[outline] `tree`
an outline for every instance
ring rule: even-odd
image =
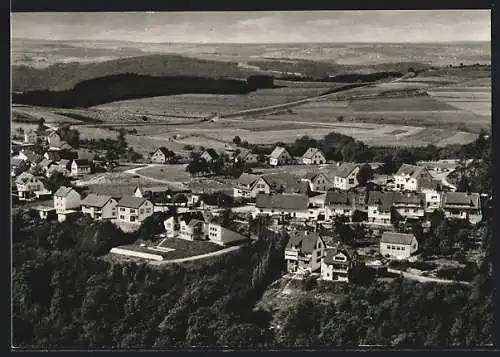
[[[240,137],[239,136],[235,136],[233,139],[233,143],[238,146],[240,145],[242,141]]]
[[[366,186],[367,182],[373,179],[373,171],[370,165],[369,164],[365,164],[360,167],[360,168],[357,175],[357,179],[360,186]]]
[[[45,130],[45,119],[42,117],[38,119],[37,124],[37,130],[35,131],[40,132],[44,130]]]

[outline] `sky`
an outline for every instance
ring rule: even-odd
[[[113,40],[156,43],[279,43],[330,42],[334,43],[349,42],[402,43],[491,41],[491,25],[490,10],[432,10],[424,11],[411,10],[407,11],[312,11],[290,12],[151,12],[127,13],[11,13],[12,38],[55,40]]]

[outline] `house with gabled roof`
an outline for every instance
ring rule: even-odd
[[[51,166],[57,166],[57,164],[52,160],[44,158],[38,163],[36,167],[40,169],[45,175]]]
[[[359,185],[357,178],[357,175],[361,167],[357,164],[351,163],[343,163],[335,169],[333,175],[333,187],[342,190],[349,190]]]
[[[59,150],[54,150],[50,149],[45,152],[44,157],[46,159],[51,160],[55,162],[58,162],[61,158],[59,152]]]
[[[51,130],[46,136],[46,140],[49,146],[52,147],[59,147],[59,146],[61,142],[61,137],[59,133],[55,130]]]
[[[97,220],[110,219],[115,219],[117,216],[117,200],[109,195],[105,195],[95,194],[91,193],[84,198],[81,203],[81,209],[82,213],[90,215],[93,219]]]
[[[32,200],[38,198],[42,195],[46,195],[51,193],[46,187],[46,182],[43,177],[37,176],[27,172],[23,172],[15,179],[16,189],[17,187],[18,199],[21,201]]]
[[[420,183],[420,190],[425,196],[425,206],[424,211],[430,213],[441,207],[441,200],[443,191],[448,190],[448,188],[442,184],[441,180],[436,180],[434,179],[430,180],[426,179],[422,179]]]
[[[87,159],[76,159],[72,161],[71,168],[71,175],[74,176],[78,176],[92,173],[92,166],[91,162]]]
[[[19,153],[18,157],[28,162],[29,162],[31,167],[35,167],[43,158],[43,156],[38,154],[31,150],[23,149]]]
[[[61,159],[59,162],[58,167],[58,171],[62,173],[65,176],[69,176],[71,172],[71,161],[66,159]]]
[[[402,164],[398,171],[394,175],[394,180],[395,190],[402,191],[418,191],[420,187],[422,180],[432,180],[432,177],[428,170],[425,167],[421,166],[406,164]]]
[[[457,192],[444,192],[442,199],[442,208],[446,218],[467,219],[472,224],[476,224],[482,220],[481,202],[479,193]]]
[[[57,214],[63,214],[68,211],[75,211],[80,209],[81,201],[81,195],[74,188],[65,186],[61,186],[53,195],[54,207],[56,210]]]
[[[233,189],[233,196],[236,198],[252,198],[252,189],[259,179],[261,177],[258,175],[247,173],[242,173],[238,179],[237,183]]]
[[[204,150],[201,155],[201,158],[208,162],[211,162],[216,160],[219,156],[219,155],[214,149],[210,148],[205,150]]]
[[[232,219],[226,222],[223,217],[219,216],[214,218],[209,222],[208,229],[208,237],[210,241],[216,244],[224,246],[248,240],[249,238],[249,225]]]
[[[256,163],[259,162],[259,155],[254,153],[251,151],[247,149],[243,148],[238,148],[239,152],[236,153],[233,158],[235,162]]]
[[[285,258],[288,273],[299,273],[307,271],[314,272],[321,268],[321,263],[325,250],[325,244],[323,238],[316,232],[301,231],[291,236],[285,249],[284,260]]]
[[[340,281],[349,282],[349,276],[353,268],[357,266],[360,262],[359,256],[356,250],[351,248],[345,247],[339,244],[335,247],[325,249],[324,257],[321,264],[321,279],[327,281]]]
[[[393,203],[393,199],[394,195],[393,192],[374,191],[370,191],[368,195],[368,200],[367,204],[368,212],[368,223],[386,225],[391,225],[391,210]]]
[[[155,150],[151,156],[151,160],[153,163],[164,164],[168,163],[169,162],[174,158],[175,158],[175,154],[171,151],[165,147],[160,147],[156,150]]]
[[[276,146],[272,152],[269,157],[269,164],[272,166],[286,165],[292,161],[292,158],[288,152],[285,147]]]
[[[407,218],[419,219],[424,217],[425,209],[425,193],[404,192],[406,193],[398,192],[394,192],[393,199],[393,206],[396,210],[402,217]]]
[[[333,187],[333,185],[330,180],[327,176],[326,174],[319,172],[309,172],[311,173],[306,173],[302,178],[301,180],[307,182],[309,184],[311,191],[318,192],[325,192],[329,190],[329,189]]]
[[[153,205],[150,201],[145,198],[136,197],[132,196],[125,196],[118,201],[116,206],[117,210],[117,219],[120,221],[130,223],[137,223],[141,222],[145,219],[153,214]]]
[[[310,148],[303,154],[302,159],[302,163],[308,165],[312,164],[315,165],[325,164],[326,163],[326,159],[324,155],[320,149],[316,148]]]
[[[207,215],[200,211],[190,211],[182,214],[178,216],[179,228],[179,233],[178,237],[187,240],[205,240],[207,235],[208,227],[209,222],[208,221],[211,217],[211,215]]]
[[[356,208],[355,205],[355,198],[354,193],[350,192],[345,192],[327,191],[325,199],[325,210],[327,218],[332,220],[336,217],[347,217],[351,220]]]
[[[254,215],[260,214],[264,214],[280,216],[286,216],[290,218],[303,219],[309,219],[309,214],[308,210],[309,204],[309,198],[307,195],[293,194],[274,194],[270,195],[266,194],[257,194]]]
[[[380,241],[380,254],[384,256],[400,260],[407,259],[418,250],[418,242],[413,234],[401,233],[387,231],[382,234]]]

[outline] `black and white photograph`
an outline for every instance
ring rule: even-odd
[[[10,194],[11,198],[11,350],[211,350],[216,351],[425,349],[490,348],[494,347],[493,211],[491,9],[421,10],[51,12],[11,12]]]

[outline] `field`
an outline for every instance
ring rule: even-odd
[[[136,171],[137,174],[146,176],[154,179],[167,181],[172,182],[185,182],[189,181],[190,177],[185,168],[186,165],[160,165],[156,166],[152,166],[141,169]]]

